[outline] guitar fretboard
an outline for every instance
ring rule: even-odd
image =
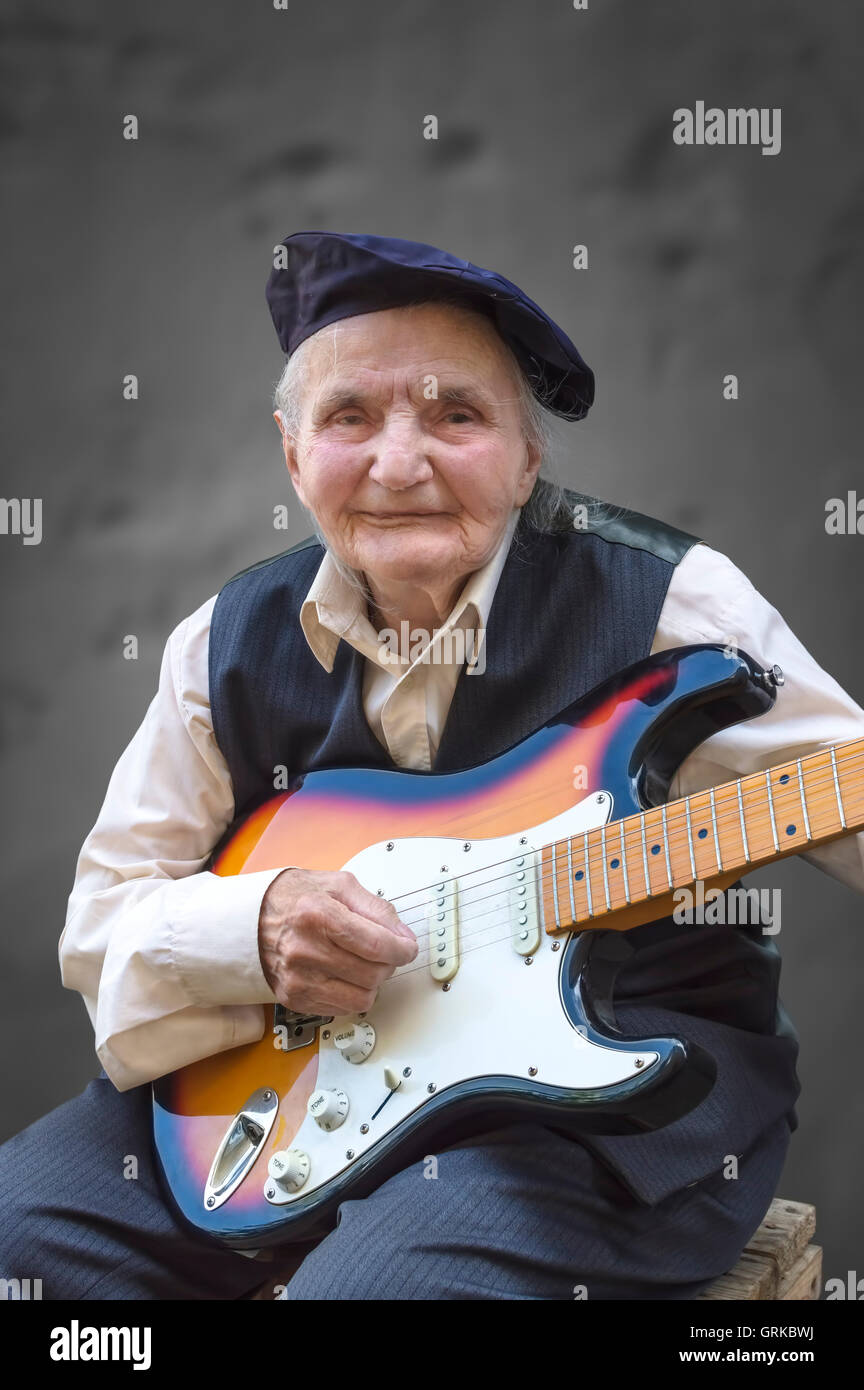
[[[549,932],[610,916],[624,909],[701,881],[705,883],[748,870],[864,828],[864,739],[855,740],[702,791],[543,847],[541,873],[544,919]]]

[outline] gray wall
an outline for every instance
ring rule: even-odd
[[[10,1134],[84,1086],[96,1066],[83,1003],[59,986],[55,952],[78,850],[98,811],[113,764],[147,708],[167,632],[236,570],[305,534],[301,515],[288,535],[272,530],[272,506],[290,497],[269,400],[282,361],[262,294],[274,243],[293,229],[375,231],[431,241],[516,280],[566,327],[598,375],[597,403],[588,420],[563,432],[562,480],[693,529],[743,567],[814,654],[859,701],[864,698],[860,624],[864,537],[825,535],[825,499],[864,482],[860,453],[862,250],[860,7],[835,0],[724,0],[593,0],[585,13],[563,0],[375,0],[272,8],[268,0],[65,4],[2,4],[3,69],[0,150],[10,208],[1,267],[5,324],[3,495],[44,498],[44,541],[36,547],[2,536],[2,873],[0,1129]],[[784,887],[783,998],[800,1032],[803,1096],[782,1194],[816,1203],[828,1276],[856,1269],[864,1233],[856,1179],[864,1156],[858,998],[864,958],[861,898],[797,860],[751,880]],[[680,148],[671,141],[672,109],[696,104],[782,108],[782,152],[771,158],[750,147]],[[727,371],[740,376],[741,400],[724,403],[719,384]],[[122,401],[121,377],[139,374],[141,401]],[[590,270],[571,269],[571,247],[588,243]],[[422,139],[422,119],[432,112],[441,122],[437,143]],[[120,138],[127,112],[141,120],[136,144]],[[140,637],[140,660],[122,659],[124,635]]]

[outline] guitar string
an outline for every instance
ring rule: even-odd
[[[561,871],[564,867],[563,861],[558,861],[556,865],[543,866],[538,873],[536,866],[529,866],[524,872],[532,876],[529,881],[538,886],[546,885],[556,876],[560,879]],[[779,856],[774,853],[773,838],[764,842],[753,838],[752,826],[748,842],[752,851],[751,857],[755,862],[764,854],[767,864]],[[431,903],[440,901],[442,894],[433,892],[429,898],[411,906],[400,919],[411,927],[411,922],[407,920],[407,913],[416,908],[418,913],[416,921],[428,922],[427,911]],[[813,809],[814,819],[825,804],[834,805],[833,787],[829,790],[812,795],[814,787],[811,783],[811,795],[808,799],[809,806]],[[673,866],[673,882],[670,887],[668,881],[649,892],[637,895],[633,905],[667,895],[675,890],[676,886],[674,879],[676,872]],[[600,920],[611,916],[629,905],[625,898],[624,902],[616,903],[609,908],[600,905],[597,911],[587,915],[579,920],[586,921]],[[474,921],[496,909],[493,907],[479,913],[474,911],[460,913],[460,938],[464,939],[473,934],[461,932],[461,925],[469,921]],[[469,891],[477,891],[513,877],[515,871],[471,885]],[[709,871],[709,877],[716,878],[725,873],[731,872],[746,873],[749,865],[745,862],[737,865],[731,869],[713,868]],[[419,945],[428,944],[437,928],[434,922],[428,931],[415,934]],[[471,906],[475,907],[491,897],[496,897],[503,890],[499,888],[497,891],[482,898],[474,898]],[[616,842],[613,838],[612,843],[607,846],[607,857],[610,853],[615,857]],[[563,894],[566,900],[565,906],[569,906],[569,888],[559,888],[559,893]],[[573,860],[580,869],[584,863],[584,856],[577,854]],[[798,854],[807,852],[807,845],[797,847],[790,853]],[[696,880],[689,877],[682,880],[678,887],[699,880],[699,874]],[[610,902],[616,894],[614,885],[610,885]],[[412,890],[411,897],[427,890],[425,889]],[[726,818],[738,822],[739,819],[737,813]],[[670,850],[679,847],[670,839]],[[754,862],[752,868],[760,868],[760,863]],[[644,864],[640,870],[644,882]],[[680,845],[684,843],[683,837],[678,837]],[[448,896],[452,896],[459,889],[454,889]],[[651,888],[651,878],[649,873],[648,884]],[[584,834],[573,838],[586,838]],[[724,819],[718,816],[718,824]],[[815,840],[814,847],[818,846],[819,841]],[[625,832],[625,847],[628,837]],[[716,853],[713,857],[716,865]],[[589,855],[589,867],[592,861]],[[487,868],[496,866],[487,864]],[[394,904],[398,899],[391,900]],[[597,833],[592,829],[591,834]]]
[[[399,982],[409,975],[423,971],[428,975],[430,968],[428,955],[421,963],[416,959],[406,966],[397,968],[393,975],[381,983],[378,992],[388,986]],[[460,946],[456,953],[457,963],[461,964],[463,956],[500,944],[505,941],[512,940],[516,933],[511,929],[507,929],[500,934],[487,941],[483,941],[468,947],[463,950]],[[599,920],[594,918],[590,919],[585,918],[575,923],[562,926],[560,936],[553,936],[552,940],[563,940],[566,936],[589,929],[589,923]],[[541,944],[543,939],[551,935],[541,927]],[[477,936],[483,933],[478,931],[468,935]],[[730,922],[730,926],[738,926]],[[482,930],[490,930],[489,927]],[[438,983],[433,980],[434,985]]]
[[[736,795],[737,781],[719,784],[713,788],[715,795],[715,807],[718,825],[735,821],[740,825],[740,814]],[[646,819],[651,815],[661,819],[664,805],[666,809],[668,823],[670,811],[676,815],[679,811],[686,821],[686,800],[692,801],[697,797],[710,795],[711,788],[705,788],[700,791],[691,793],[688,798],[682,797],[655,807],[647,807],[644,812]],[[804,787],[806,801],[811,792],[825,785],[829,787],[833,786],[833,770],[830,764],[824,769],[816,770],[816,774],[808,781],[805,777]],[[777,793],[777,784],[772,784],[772,796],[792,796],[795,800],[795,810],[800,809],[799,777],[796,771],[790,773],[791,787],[784,787],[783,792]],[[413,897],[418,893],[427,891],[432,894],[436,883],[443,881],[440,876],[427,884],[400,894],[390,900],[395,904],[401,899]],[[864,747],[837,758],[838,774],[841,764],[849,764],[864,756]],[[525,851],[519,851],[514,855],[484,867],[491,868],[514,863],[519,858],[530,852],[526,847]],[[623,821],[639,822],[641,814],[637,811],[607,824],[607,830],[612,826],[618,826]],[[574,840],[583,839],[586,834],[599,834],[602,827],[596,826],[586,831],[579,831],[569,838]],[[593,862],[601,864],[605,856],[601,853],[589,859],[589,865]],[[730,796],[735,798],[733,808],[726,814],[725,810],[721,812],[721,807],[728,806]],[[540,848],[551,848],[553,843],[566,843],[567,836],[562,836],[559,840],[545,844]],[[652,832],[662,841],[662,825],[656,825]],[[686,826],[683,832],[675,832],[679,836],[677,843],[685,843],[686,837]],[[710,814],[710,803],[699,810],[697,814]],[[448,874],[445,883],[451,883],[461,875]],[[740,781],[745,781],[753,777],[760,777],[759,773],[745,775]],[[726,801],[718,801],[717,793],[727,793]],[[671,848],[676,841],[667,835],[667,841]],[[843,795],[849,796],[849,789],[840,788]],[[614,854],[614,848],[610,847],[610,854]],[[641,844],[641,828],[638,833]]]
[[[614,887],[610,887],[610,906],[606,908],[604,900],[592,913],[577,906],[577,920],[583,923],[600,923],[613,917],[629,906],[637,906],[669,895],[693,882],[706,881],[709,892],[712,888],[711,880],[731,871],[740,874],[748,872],[747,864],[740,864],[731,869],[710,871],[708,875],[682,877],[673,868],[673,881],[670,887],[668,880],[657,887],[650,886],[652,891],[637,893],[630,902],[614,900],[618,897]],[[466,923],[475,923],[488,914],[500,910],[494,905],[480,911],[460,911],[459,939],[463,941],[475,933],[463,930]],[[551,871],[532,869],[526,871],[529,875],[525,886],[542,887],[552,879]],[[428,946],[437,928],[434,922],[429,930],[416,933],[418,947]],[[758,859],[760,852],[764,849],[766,853],[765,863],[773,862],[776,857],[768,852],[773,849],[773,842],[754,845],[754,859]],[[566,888],[560,887],[559,894],[564,900],[563,905],[569,917],[569,894]],[[482,898],[476,898],[470,905],[472,909],[500,894],[494,893]],[[806,846],[798,846],[790,855],[806,853]],[[765,866],[754,861],[752,869]],[[446,955],[446,946],[441,949]],[[423,922],[428,920],[424,913]],[[517,904],[512,905],[519,911]]]
[[[618,912],[627,907],[627,903],[618,903],[608,910],[604,908],[592,915],[577,916],[576,922],[562,921],[560,931],[599,929],[603,929],[608,919],[614,919]],[[472,931],[464,932],[460,930],[455,955],[460,958],[474,949],[479,949],[488,944],[495,944],[500,941],[514,938],[518,931],[511,926],[503,931],[501,935],[496,937],[490,942],[481,943],[481,947],[472,947],[464,948],[463,943],[490,930],[490,923],[476,928]],[[418,956],[405,966],[397,967],[392,978],[396,978],[416,970],[429,970],[429,951],[422,951],[422,937],[418,937]],[[665,887],[658,893],[653,893],[638,900],[632,905],[640,905],[667,895],[675,891],[674,883],[672,889]],[[479,913],[468,913],[466,920],[470,920],[475,924],[481,917],[487,917],[497,909],[491,908]],[[453,951],[445,945],[441,947],[441,954],[446,959]],[[541,930],[544,935],[550,935],[545,929],[541,924]],[[710,882],[706,887],[706,891],[711,892]],[[688,885],[681,883],[678,888]],[[748,894],[750,890],[744,889]],[[418,959],[422,955],[424,959]],[[639,923],[635,925],[644,925]]]
[[[491,939],[463,948],[462,944],[463,940],[478,936],[492,929],[490,925],[465,934],[460,933],[459,942],[457,949],[457,958],[460,963],[463,957],[476,951],[500,944],[504,941],[513,939],[516,934],[511,927]],[[393,975],[383,982],[379,987],[378,994],[383,989],[404,980],[408,976],[421,971],[428,974],[430,968],[429,957],[426,952],[418,951],[418,956],[413,961],[402,967],[397,967]],[[615,916],[615,911],[604,911],[593,916],[582,918],[575,922],[564,925],[561,929],[561,935],[558,939],[586,929],[597,929],[587,925],[591,923],[600,923],[607,917]],[[829,801],[834,801],[833,773],[830,778],[826,777],[822,781],[831,783],[831,787],[824,793]],[[650,903],[651,897],[664,896],[675,889],[673,883],[673,889],[666,888],[658,894],[653,894],[642,901]],[[845,760],[849,761],[860,756],[864,756],[864,751],[848,755]],[[475,921],[480,916],[488,915],[489,911],[495,909],[487,909],[486,913],[476,914],[467,914],[467,918],[473,917]],[[540,923],[541,937],[551,935]],[[746,866],[739,865],[738,869],[746,872]],[[796,853],[804,851],[802,846]],[[748,895],[748,917],[750,899]],[[540,882],[545,875],[541,873]],[[811,783],[811,790],[816,783]],[[422,954],[423,960],[418,959]],[[621,908],[627,905],[621,904]],[[527,959],[532,957],[523,957]]]
[[[464,955],[471,954],[475,951],[499,944],[505,940],[512,939],[516,934],[511,926],[500,934],[488,941],[484,941],[474,945],[465,947],[463,943],[467,940],[485,933],[493,928],[488,924],[467,932],[462,931],[462,924],[469,921],[476,923],[483,917],[488,917],[490,913],[497,910],[493,907],[480,912],[473,911],[460,914],[460,923],[459,938],[456,955],[460,961]],[[824,771],[824,775],[813,778],[805,789],[805,796],[807,800],[808,807],[812,807],[815,820],[819,810],[824,804],[836,805],[836,789],[834,783],[833,768],[830,764]],[[379,988],[383,988],[387,985],[395,983],[410,974],[421,971],[428,972],[430,968],[428,948],[432,933],[435,929],[434,925],[428,933],[421,933],[417,936],[418,946],[418,956],[405,966],[399,967],[395,970],[393,976],[384,981]],[[590,915],[578,918],[576,922],[564,924],[561,929],[564,934],[574,931],[590,929],[602,929],[601,924],[608,918],[613,918],[619,911],[627,906],[626,901],[610,909],[603,909]],[[526,871],[533,876],[533,882],[538,888],[553,878],[553,872],[551,865],[549,870],[542,866],[542,859],[539,875],[536,868],[530,868]],[[667,884],[660,887],[658,891],[644,896],[636,902],[648,903],[654,898],[666,896],[670,893],[676,891],[674,881],[671,888]],[[838,765],[842,762],[847,764],[864,756],[864,750],[843,754],[837,758]],[[754,855],[758,855],[763,848],[767,852],[773,849],[773,839],[763,846],[748,836]],[[507,874],[501,875],[496,879],[482,881],[474,886],[476,890],[512,876],[512,870]],[[723,819],[740,822],[740,818],[737,809],[725,817],[718,816],[718,823]],[[583,832],[571,838],[586,838],[588,834],[596,833],[599,828],[595,827],[589,832]],[[738,864],[735,871],[740,872],[747,872],[747,864]],[[414,897],[425,889],[417,889],[408,894],[399,895],[405,897],[409,896]],[[806,846],[801,846],[794,851],[795,855],[806,852]],[[569,891],[565,890],[565,904],[569,909]],[[614,856],[614,845],[607,847],[607,854],[611,852]],[[735,782],[727,784],[721,784],[722,787],[736,786]],[[842,789],[849,800],[849,788]],[[487,899],[475,899],[475,906]],[[545,930],[541,925],[542,935],[550,935]],[[685,880],[681,887],[694,880]],[[426,936],[426,951],[422,949]],[[771,862],[772,855],[768,853],[768,862]],[[510,860],[498,861],[501,863],[514,862]],[[679,835],[679,840],[683,843],[684,837]],[[487,864],[486,868],[491,868],[496,866]],[[634,819],[638,821],[639,817],[637,812]],[[491,894],[486,897],[497,896],[497,894]],[[398,897],[390,901],[398,902]],[[426,918],[424,909],[423,919],[425,922]],[[518,855],[515,858],[528,856]],[[589,855],[589,866],[592,861]],[[577,864],[581,857],[577,856]],[[418,907],[426,905],[417,904]],[[641,832],[639,838],[641,844]],[[754,864],[754,868],[760,865]],[[748,774],[748,776],[759,774]],[[656,810],[661,808],[650,808]],[[444,954],[446,959],[446,948]]]
[[[460,927],[459,938],[461,943],[479,932],[487,930],[486,926],[480,927],[473,931],[463,931],[464,924],[470,921],[475,923],[496,910],[494,906],[479,912],[475,910],[460,914]],[[610,908],[601,907],[598,911],[578,918],[583,923],[599,923],[616,915],[615,914],[629,905],[625,902],[611,904],[614,891],[610,895]],[[661,885],[655,890],[637,897],[634,906],[669,894],[675,891],[676,887],[673,875],[673,882],[670,888],[668,883]],[[527,871],[530,876],[527,882],[537,887],[544,885],[553,875],[551,870],[542,869],[539,874],[532,868]],[[428,948],[436,928],[434,923],[428,932],[421,932],[417,934],[418,949],[421,953],[424,945]],[[771,862],[773,856],[768,851],[773,848],[773,839],[770,844],[753,841],[754,856],[758,857],[764,848],[767,856],[767,862]],[[472,907],[476,907],[481,903],[499,894],[495,893],[482,898],[475,898]],[[425,960],[417,967],[416,959],[411,964],[411,968],[427,968]],[[740,864],[732,872],[747,872],[746,865]],[[495,880],[480,883],[474,886],[475,891],[489,884]],[[569,906],[569,894],[566,890],[560,889],[565,897],[565,906]],[[688,882],[697,881],[688,877],[681,881],[679,887],[685,886]],[[805,847],[798,847],[793,853],[798,854],[806,851]],[[422,920],[427,921],[426,915],[424,910]],[[833,797],[829,795],[828,800],[833,803]],[[512,932],[505,933],[505,936],[516,934]],[[811,804],[816,804],[811,797]],[[715,873],[711,877],[720,876]],[[757,863],[753,867],[760,867]]]
[[[489,924],[470,933],[461,933],[456,953],[459,960],[465,955],[508,939],[512,940],[516,934],[511,927],[491,939],[469,947],[463,945],[464,941],[488,932],[490,928]],[[602,929],[605,918],[614,916],[616,909],[595,914],[591,917],[582,917],[575,922],[563,923],[561,929],[563,933],[589,929]],[[424,959],[416,959],[402,967],[398,967],[393,976],[382,982],[381,987],[416,971],[429,971],[429,956],[423,952],[418,952]],[[488,909],[486,913],[468,914],[476,921],[479,917],[488,915]],[[666,889],[661,893],[651,897],[664,896],[672,890]],[[652,901],[650,896],[642,901]],[[542,929],[545,936],[551,934]],[[624,907],[625,903],[618,906]]]
[[[796,813],[800,808],[800,779],[794,759],[753,773],[743,774],[740,778],[692,792],[686,797],[678,797],[669,802],[644,808],[646,842],[650,831],[651,837],[668,846],[670,855],[688,843],[686,803],[691,803],[691,833],[693,809],[692,803],[699,798],[709,798],[712,789],[715,795],[715,816],[718,834],[733,822],[740,826],[740,815],[736,794],[738,785],[753,779],[760,779],[757,789],[765,789],[761,779],[766,771],[777,773],[789,772],[790,786],[779,792],[777,782],[772,783],[772,796],[793,797],[796,804],[790,809]],[[436,886],[440,882],[445,882],[444,897],[451,897],[458,889],[452,886],[460,878],[480,871],[467,868],[459,873],[453,874],[448,867],[430,882],[400,893],[388,900],[395,906],[404,901],[406,912],[415,911],[419,914],[414,920],[418,922],[425,916],[425,910],[433,896],[443,896]],[[496,878],[486,880],[490,885],[510,877],[515,870],[506,866],[514,865],[518,858],[529,856],[544,849],[552,849],[553,844],[565,846],[568,838],[574,843],[592,836],[599,838],[602,826],[595,826],[537,847],[527,847],[510,856],[484,865],[484,870],[499,869],[505,870]],[[508,811],[513,814],[529,812],[532,803],[546,801],[548,793],[545,788],[513,801],[500,800],[487,814],[487,819],[500,819],[501,814]],[[642,845],[642,830],[639,811],[606,823],[606,828],[613,836],[621,823],[632,822],[632,830],[625,830],[625,854],[634,852],[630,840],[635,837],[637,856]],[[845,770],[844,775],[851,776],[847,765],[864,756],[861,738],[834,745],[838,774],[842,766]],[[830,763],[821,769],[805,770],[804,789],[806,800],[823,784],[833,784],[833,768]],[[600,870],[606,858],[614,856],[614,847],[608,844],[606,856],[599,844],[595,849],[588,843],[588,874]],[[802,756],[802,761],[831,752],[830,746]],[[694,814],[710,816],[710,800],[696,810]],[[676,830],[672,817],[678,814],[686,823]],[[484,837],[476,835],[476,828],[483,823],[482,818],[474,820],[473,828],[475,841]],[[454,851],[459,841],[464,841],[464,832],[452,836]],[[661,819],[665,805],[667,813],[665,837]],[[579,849],[580,868],[586,868],[584,852]],[[714,822],[710,818],[705,828],[712,832]],[[849,798],[850,788],[841,788],[842,795]],[[560,815],[572,811],[579,803],[574,803]],[[652,816],[658,823],[652,827],[648,822]],[[733,803],[727,813],[722,807],[730,805],[730,798]],[[796,852],[806,852],[806,846],[800,846]],[[746,863],[740,866],[741,872],[746,872]],[[703,839],[702,844],[710,845],[711,841]],[[855,790],[853,786],[850,794],[854,798]],[[450,819],[456,819],[457,811]],[[550,866],[549,879],[553,875]],[[694,852],[698,846],[694,841]],[[701,828],[697,823],[694,830]]]
[[[640,816],[638,812],[607,824],[607,842],[605,855],[602,850],[598,853],[588,845],[588,872],[620,854],[620,825],[633,822],[630,832],[625,827],[624,838],[626,859],[629,839],[635,835],[638,846],[642,846],[642,830],[639,824]],[[452,896],[458,889],[451,886],[467,876],[483,870],[468,870],[460,875],[450,875],[446,878],[397,895],[389,901],[395,906],[401,901],[423,894],[428,896],[421,901],[407,904],[405,910],[409,912],[416,909],[424,912],[433,899]],[[805,788],[805,797],[808,807],[835,802],[833,783],[833,774],[829,768],[824,777],[812,778]],[[694,858],[697,846],[710,846],[716,862],[716,846],[706,838],[698,842],[698,824],[693,826],[691,817],[691,830],[689,836],[686,827],[674,827],[667,816],[667,834],[665,842],[669,846],[670,854],[687,845],[695,831],[697,838],[694,842]],[[734,823],[740,827],[740,809],[736,800],[734,807],[728,810],[722,809],[729,801],[717,803],[715,796],[715,808],[718,830]],[[530,857],[535,851],[527,847],[523,852],[482,867],[492,869],[516,864],[518,859]],[[519,869],[512,867],[502,874],[471,886],[476,888],[495,884],[513,876]],[[650,827],[646,821],[645,830],[652,833],[645,835],[646,849],[649,839],[664,842],[661,825]],[[592,827],[586,831],[578,832],[569,838],[574,841],[585,840],[592,836],[596,838],[600,834],[602,827]],[[796,787],[793,791],[784,791],[783,796],[793,795],[796,805],[789,810],[789,815],[800,810],[800,795]],[[576,869],[585,869],[585,855],[578,851],[571,855]],[[553,844],[566,844],[567,835],[540,848],[550,850]],[[864,750],[843,760],[847,763],[864,756]],[[683,815],[687,819],[682,802],[667,803],[667,807],[681,805]],[[550,880],[554,876],[551,864],[544,872]],[[444,894],[436,889],[436,882],[445,882]],[[663,808],[650,808],[644,815],[661,812]],[[748,849],[754,832],[752,824],[748,836]],[[848,785],[845,789],[846,802],[851,801]],[[741,871],[746,871],[746,862],[738,866]],[[701,808],[697,814],[704,814],[709,808]],[[806,852],[806,847],[802,845],[797,852]],[[559,873],[563,865],[559,862],[557,866]],[[756,841],[752,840],[752,847],[756,849]],[[722,867],[714,874],[724,872]],[[775,809],[782,812],[785,808],[779,807]],[[852,788],[853,799],[856,789]],[[773,849],[773,838],[770,843]],[[632,855],[632,844],[629,849]],[[632,862],[627,868],[632,868]]]

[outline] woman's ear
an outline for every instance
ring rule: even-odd
[[[543,461],[542,452],[538,445],[526,443],[526,456],[517,486],[516,504],[521,506],[527,501],[533,489]]]
[[[282,412],[278,409],[273,412],[273,418],[276,423],[279,430],[282,441],[283,451],[287,453],[288,441],[289,437]]]

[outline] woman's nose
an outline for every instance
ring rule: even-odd
[[[433,470],[427,456],[423,432],[416,421],[402,417],[387,423],[373,440],[374,456],[368,475],[382,486],[394,489],[404,489],[431,478]]]

